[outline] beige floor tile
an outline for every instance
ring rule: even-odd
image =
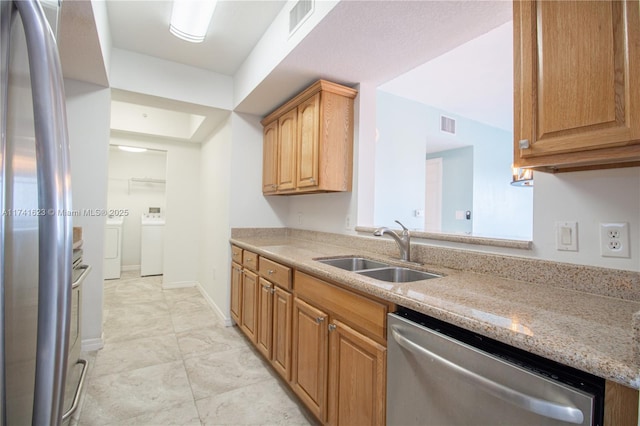
[[[206,354],[227,351],[236,348],[246,348],[247,343],[236,327],[225,327],[221,325],[217,325],[204,328],[193,329],[181,332],[177,334],[178,344],[182,355],[185,359]]]
[[[111,303],[106,306],[104,310],[104,321],[108,321],[114,319],[122,318],[127,321],[134,321],[138,318],[146,318],[170,315],[170,311],[169,306],[165,300],[157,300],[147,301],[134,304],[115,303]]]
[[[162,277],[140,277],[134,272],[127,272],[118,280],[105,281],[104,288],[105,311],[104,318],[105,349],[87,354],[91,362],[80,410],[74,418],[74,426],[106,426],[125,425],[148,426],[217,424],[236,425],[304,425],[313,424],[309,413],[297,405],[290,390],[285,387],[236,327],[225,327],[196,287],[162,290]]]
[[[165,408],[165,409],[124,420],[111,423],[105,426],[200,426],[201,424],[198,412],[195,405],[194,401],[190,401],[182,404]]]
[[[272,374],[266,367],[266,363],[259,358],[250,348],[241,348],[222,352],[212,353],[201,356],[190,358],[184,360],[194,397],[196,400],[254,384],[272,378]]]
[[[141,314],[136,314],[124,317],[115,317],[111,316],[104,324],[105,342],[109,342],[135,339],[168,334],[173,332],[173,325],[170,315],[148,317]]]
[[[188,312],[181,312],[171,313],[171,318],[174,330],[176,333],[180,333],[189,330],[214,326],[220,323],[219,319],[213,311],[213,310],[207,307]]]
[[[261,382],[207,398],[197,400],[196,403],[203,425],[313,425],[302,410],[289,396],[276,380],[267,380]]]
[[[159,336],[155,336],[144,338],[121,341],[111,341],[106,343],[103,349],[98,352],[96,356],[96,362],[92,372],[93,376],[102,376],[116,373],[120,373],[154,365],[163,364],[174,361],[180,361],[182,357],[180,352],[175,334],[172,333]]]
[[[139,369],[128,372],[108,375],[100,377],[92,376],[88,386],[81,419],[83,425],[102,425],[121,421],[139,416],[152,414],[170,407],[189,402],[193,400],[185,370],[181,361],[173,362]]]
[[[204,298],[198,293],[197,295],[193,295],[182,298],[167,298],[167,305],[172,313],[180,314],[183,313],[190,313],[194,311],[201,310],[207,310],[212,312],[211,308]]]

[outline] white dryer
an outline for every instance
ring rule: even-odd
[[[141,220],[141,258],[140,262],[141,272],[141,276],[159,275],[163,274],[164,231],[165,221],[163,217],[143,214]]]
[[[103,266],[104,272],[104,279],[119,279],[121,275],[122,255],[122,234],[124,217],[111,217],[107,219],[105,227],[104,254]]]

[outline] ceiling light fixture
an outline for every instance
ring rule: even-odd
[[[204,40],[218,0],[174,0],[170,24],[170,32],[177,37],[193,43],[199,43]]]
[[[126,146],[118,146],[119,150],[127,152],[138,153],[145,152],[148,150],[145,148],[134,147]]]

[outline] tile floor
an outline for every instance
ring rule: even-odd
[[[138,272],[125,272],[119,280],[104,281],[104,329],[105,345],[102,350],[86,354],[90,362],[85,391],[77,423],[81,426],[104,425],[310,425],[315,424],[309,413],[296,402],[292,393],[254,350],[236,327],[225,327],[196,288],[165,290],[161,289],[161,277],[140,278]]]

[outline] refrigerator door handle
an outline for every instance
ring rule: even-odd
[[[427,349],[404,336],[400,332],[400,327],[394,325],[390,327],[393,339],[404,349],[424,356],[441,367],[452,371],[465,378],[480,389],[503,400],[530,412],[546,417],[574,424],[582,424],[584,420],[584,414],[579,408],[558,404],[525,394],[469,370]]]
[[[68,349],[71,296],[72,234],[71,216],[66,213],[71,211],[71,179],[69,169],[70,162],[63,77],[55,39],[39,3],[35,0],[14,1],[24,26],[31,79],[34,114],[38,187],[38,208],[43,213],[39,218],[39,247],[38,322],[35,389],[32,423],[40,425],[54,425],[61,423]]]

